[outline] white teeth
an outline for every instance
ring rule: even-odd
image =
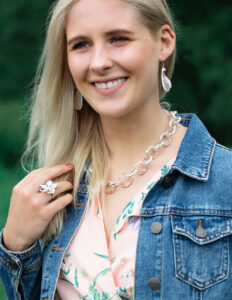
[[[115,81],[110,81],[106,83],[95,83],[95,86],[98,88],[104,89],[108,89],[116,86],[125,81],[125,80],[123,77],[122,79],[114,80]]]

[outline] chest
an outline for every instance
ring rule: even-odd
[[[164,164],[160,164],[151,168],[143,175],[139,175],[135,178],[133,178],[133,182],[129,187],[125,188],[118,186],[112,194],[105,193],[105,197],[104,201],[101,201],[102,212],[103,216],[106,237],[108,246],[109,246],[110,238],[112,231],[117,220],[128,203],[134,199],[136,195],[142,191],[145,191],[152,183],[156,183],[160,178],[162,174],[161,170],[163,165]],[[166,172],[170,167],[170,165],[165,167]]]
[[[105,196],[104,202],[101,203],[104,223],[105,232],[107,241],[107,245],[109,246],[111,234],[115,225],[117,220],[121,214],[126,205],[131,201],[132,197],[133,197],[131,192],[124,190],[122,193],[122,191],[111,195],[107,194]]]
[[[101,203],[105,232],[108,246],[109,246],[111,234],[116,223],[118,219],[123,212],[125,213],[125,208],[131,201],[135,201],[135,195],[138,202],[138,196],[140,199],[141,191],[145,191],[147,186],[152,182],[151,178],[144,177],[139,180],[128,188],[118,187],[113,194],[109,194],[105,193],[105,199]]]

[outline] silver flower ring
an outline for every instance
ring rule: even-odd
[[[40,192],[46,192],[51,195],[54,196],[55,190],[58,185],[58,183],[56,182],[51,181],[53,180],[49,180],[45,183],[40,184]]]

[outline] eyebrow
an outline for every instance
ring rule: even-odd
[[[125,34],[130,35],[134,34],[134,32],[124,29],[114,29],[116,30],[112,30],[105,33],[105,36],[110,36],[120,34]],[[67,43],[67,45],[70,45],[75,42],[82,40],[88,39],[88,36],[83,35],[79,35],[77,36],[76,36],[70,39]]]

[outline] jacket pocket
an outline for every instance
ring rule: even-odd
[[[176,277],[193,286],[201,290],[205,289],[227,278],[229,273],[229,245],[228,236],[232,234],[232,218],[213,216],[194,216],[172,216],[172,223],[173,241],[174,249],[175,269]]]

